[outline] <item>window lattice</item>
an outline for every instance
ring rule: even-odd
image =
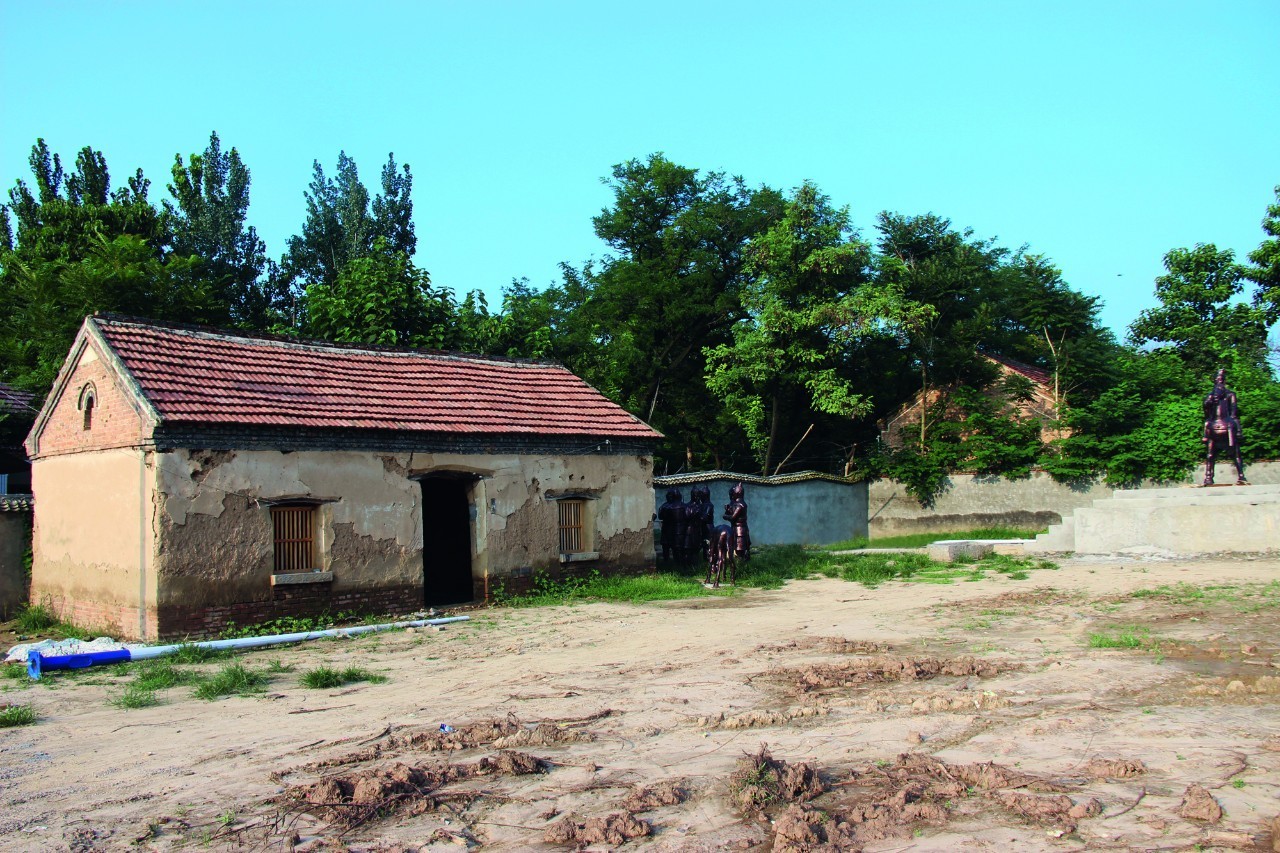
[[[310,505],[296,506],[276,506],[271,508],[274,536],[274,572],[308,571],[313,568],[314,552],[315,507]]]
[[[583,534],[583,513],[585,501],[581,500],[558,500],[560,553],[580,553],[584,551]]]

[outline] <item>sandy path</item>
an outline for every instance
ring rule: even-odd
[[[1269,844],[1269,823],[1280,807],[1280,607],[1252,608],[1253,599],[1185,604],[1127,595],[1164,584],[1261,584],[1280,580],[1280,561],[1074,561],[1019,582],[1003,577],[946,585],[889,583],[875,590],[837,580],[812,580],[726,599],[475,612],[473,621],[434,632],[401,633],[254,653],[242,659],[253,667],[278,659],[297,671],[274,676],[266,698],[192,699],[189,688],[171,688],[160,706],[126,712],[107,703],[120,687],[110,674],[6,691],[0,701],[29,703],[41,716],[37,726],[0,730],[0,848],[18,850],[227,848],[288,849],[294,832],[304,848],[411,849],[457,849],[464,838],[492,850],[544,849],[544,831],[566,814],[589,816],[616,812],[632,785],[679,779],[690,794],[684,802],[638,813],[652,831],[625,847],[658,850],[768,849],[772,825],[734,809],[728,779],[740,757],[766,743],[775,758],[816,764],[835,792],[813,803],[839,815],[839,796],[852,774],[915,752],[955,763],[991,761],[1068,784],[1074,803],[1097,797],[1105,811],[1075,827],[1013,815],[980,790],[955,798],[946,821],[918,822],[865,845],[868,850],[1190,849],[1191,844]],[[423,814],[373,818],[346,834],[317,816],[292,814],[287,830],[269,799],[328,774],[368,771],[399,761],[415,766],[474,761],[495,751],[486,747],[442,754],[395,747],[396,738],[449,725],[512,719],[528,724],[552,720],[568,741],[515,748],[549,762],[546,774],[475,779],[449,790],[487,792]],[[976,675],[799,689],[787,675],[875,659],[946,660],[968,655],[1013,667],[989,678]],[[319,692],[298,686],[298,672],[322,664],[363,666],[388,676],[388,683]],[[1089,649],[1088,633],[1130,625],[1147,626],[1163,651]],[[1219,824],[1195,822],[1177,815],[1185,789],[1202,784],[1227,812]],[[1094,758],[1140,759],[1147,772],[1111,781],[1092,778],[1086,769]],[[365,760],[306,770],[308,764],[362,751]],[[828,644],[824,637],[862,642],[858,648]],[[893,647],[877,657],[866,642]]]

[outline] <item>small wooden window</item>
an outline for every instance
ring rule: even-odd
[[[274,506],[270,509],[274,534],[274,572],[309,571],[314,568],[314,538],[316,509],[314,505],[295,505]]]
[[[558,501],[560,552],[565,554],[580,553],[586,551],[583,529],[583,520],[585,504],[585,500],[577,499],[566,499]]]

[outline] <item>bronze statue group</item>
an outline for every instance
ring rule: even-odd
[[[675,488],[667,490],[667,500],[658,510],[657,516],[661,524],[662,559],[669,561],[674,559],[686,566],[693,566],[700,558],[707,564],[707,574],[703,584],[718,588],[728,570],[727,583],[735,584],[737,563],[749,561],[751,545],[743,483],[732,485],[722,517],[728,524],[715,524],[709,488],[696,486],[691,490],[689,503],[684,503],[681,491]]]

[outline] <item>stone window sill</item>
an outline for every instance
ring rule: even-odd
[[[560,560],[561,564],[598,560],[600,556],[598,552],[593,552],[565,553],[560,554]]]
[[[334,578],[333,571],[313,571],[311,572],[301,572],[279,573],[272,575],[272,586],[332,582]]]

